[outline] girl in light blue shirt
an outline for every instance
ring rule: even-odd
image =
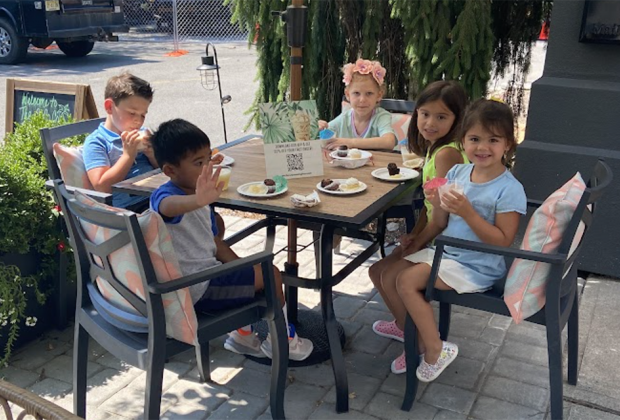
[[[392,276],[397,286],[397,292],[389,298],[395,309],[394,317],[403,323],[408,311],[415,323],[420,337],[420,349],[424,356],[416,372],[418,379],[424,382],[433,381],[452,362],[458,353],[456,344],[441,341],[430,303],[425,300],[424,293],[433,262],[434,247],[422,248],[439,234],[499,246],[511,246],[518,228],[520,216],[526,212],[526,197],[523,187],[505,167],[515,150],[514,121],[510,108],[504,103],[482,99],[475,102],[468,108],[463,121],[461,143],[471,164],[456,165],[447,174],[448,184],[440,189],[426,190],[427,197],[433,205],[433,215],[425,234],[417,237],[409,244],[404,244],[406,256],[383,275]],[[503,257],[446,246],[441,262],[435,287],[442,290],[454,290],[460,293],[480,292],[488,289],[507,273]],[[406,372],[405,352],[391,363],[394,374]]]

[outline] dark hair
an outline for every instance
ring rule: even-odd
[[[153,90],[150,84],[146,81],[127,72],[123,72],[120,75],[111,77],[107,82],[104,93],[106,99],[111,98],[116,106],[120,101],[132,96],[138,96],[151,102],[153,97]]]
[[[419,156],[425,156],[428,150],[428,143],[421,134],[418,129],[417,124],[418,112],[419,108],[428,103],[439,100],[455,115],[455,120],[450,130],[445,136],[438,140],[431,146],[430,151],[431,156],[436,149],[452,142],[457,138],[457,132],[465,109],[467,105],[467,96],[462,86],[458,83],[454,81],[437,81],[428,85],[419,95],[416,100],[416,106],[410,122],[407,136],[409,150]]]
[[[161,168],[166,163],[174,165],[178,165],[182,159],[186,157],[189,153],[198,151],[205,147],[210,147],[210,141],[207,135],[199,128],[193,124],[183,119],[174,119],[161,124],[158,129],[152,136],[150,140],[154,152],[154,156]]]
[[[479,123],[487,130],[495,135],[506,138],[509,148],[501,161],[507,166],[510,165],[516,149],[517,144],[515,136],[514,117],[511,108],[503,102],[485,99],[479,99],[471,104],[467,109],[461,127],[460,135],[462,143],[467,132],[475,125]]]

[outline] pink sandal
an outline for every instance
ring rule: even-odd
[[[404,332],[397,327],[395,320],[390,322],[386,321],[377,321],[373,323],[372,328],[373,331],[380,336],[393,339],[404,343]]]

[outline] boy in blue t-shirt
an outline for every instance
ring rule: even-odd
[[[181,119],[175,119],[162,124],[150,139],[154,154],[163,172],[171,179],[152,193],[150,202],[152,211],[161,215],[171,236],[173,246],[183,275],[190,275],[240,258],[213,230],[214,218],[210,205],[221,195],[223,184],[218,184],[219,168],[214,174],[209,137],[193,124]],[[257,265],[189,287],[189,291],[196,310],[208,312],[237,307],[252,301],[256,292],[264,288],[261,266]],[[272,357],[271,341],[267,339],[261,344],[249,325],[229,334],[224,346],[228,351],[260,357]],[[287,322],[289,329],[289,359],[298,361],[306,359],[313,351],[313,342],[298,337],[293,326]],[[276,292],[283,305],[282,278],[280,272],[274,267]],[[284,315],[286,321],[286,311],[284,307]]]
[[[95,190],[110,193],[114,184],[149,171],[157,166],[149,140],[149,130],[142,130],[146,115],[153,98],[153,90],[148,82],[128,73],[123,73],[109,79],[106,85],[104,105],[107,116],[106,121],[87,137],[83,150],[83,157],[88,177]],[[119,193],[113,193],[113,206],[140,211],[148,208],[148,201],[143,197]]]

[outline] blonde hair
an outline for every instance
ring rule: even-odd
[[[112,99],[117,106],[120,101],[132,96],[137,96],[151,102],[153,97],[153,90],[150,84],[146,81],[128,72],[124,72],[119,75],[111,77],[107,82],[104,93],[106,99]]]

